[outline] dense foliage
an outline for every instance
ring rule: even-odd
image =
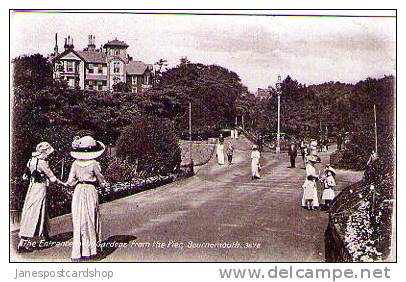
[[[48,60],[40,54],[35,54],[28,56],[21,56],[16,58],[12,60],[13,72],[13,86],[27,88],[33,90],[40,90],[52,83],[52,67]]]
[[[181,161],[181,154],[177,137],[173,129],[171,121],[167,119],[154,116],[143,115],[139,117],[129,126],[123,130],[118,141],[117,152],[118,156],[137,164],[137,170],[141,171],[145,171],[150,174],[157,174],[165,175],[169,173],[173,173],[179,165]]]
[[[302,85],[288,75],[281,83],[281,131],[290,135],[300,137],[310,137],[319,139],[327,138],[334,143],[338,137],[344,139],[345,132],[349,140],[338,165],[347,168],[364,169],[367,161],[375,143],[374,122],[374,104],[376,104],[378,140],[378,153],[384,155],[388,154],[393,156],[394,132],[394,76],[389,76],[379,79],[373,79],[369,78],[354,85],[337,82],[330,82],[318,85]],[[277,95],[275,90],[271,88],[271,99],[259,99],[250,94],[242,95],[235,101],[237,114],[245,118],[245,128],[264,136],[271,136],[276,132],[277,124]]]
[[[235,101],[242,93],[248,91],[242,84],[237,74],[225,68],[215,65],[210,65],[196,64],[185,61],[176,67],[168,70],[162,74],[158,83],[151,97],[151,101],[153,102],[151,111],[161,111],[161,114],[174,120],[176,129],[184,139],[188,134],[188,116],[189,102],[191,103],[192,109],[193,131],[198,132],[206,136],[216,133],[222,128],[233,125],[236,114]]]

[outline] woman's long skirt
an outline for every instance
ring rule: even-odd
[[[322,198],[324,200],[333,200],[335,198],[335,194],[333,189],[330,186],[329,188],[325,188],[323,191]]]
[[[255,177],[256,177],[260,178],[259,169],[259,159],[255,158],[252,158],[251,165],[252,176]]]
[[[90,257],[97,254],[97,245],[99,242],[101,229],[100,222],[98,196],[97,192],[94,186],[90,184],[78,184],[75,189],[73,196],[72,203],[73,236],[73,242],[71,258],[76,259],[84,257]]]
[[[43,237],[48,237],[48,218],[46,198],[46,183],[41,183],[31,182],[28,189],[22,211],[21,219],[21,223],[19,235],[20,237],[24,237],[33,238],[34,236]]]
[[[223,165],[225,164],[224,151],[224,145],[220,144],[218,144],[216,150],[217,157],[218,159],[218,163],[219,165]]]

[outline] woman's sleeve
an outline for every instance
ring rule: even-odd
[[[74,186],[77,180],[76,171],[76,166],[74,162],[71,167],[71,168],[68,179],[66,183],[70,186]]]
[[[54,174],[50,168],[49,167],[48,163],[45,161],[41,161],[40,164],[40,170],[45,173],[45,174],[50,181],[52,182],[56,182],[57,180],[56,176]]]
[[[104,176],[102,175],[101,170],[100,164],[97,161],[94,166],[94,172],[97,179],[99,183],[105,183],[106,181]]]

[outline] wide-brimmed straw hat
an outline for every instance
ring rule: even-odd
[[[98,141],[96,141],[93,137],[89,136],[85,136],[81,138],[76,136],[72,144],[72,150],[70,153],[73,158],[80,160],[89,160],[97,158],[102,155],[105,150],[105,146],[102,142]]]
[[[319,156],[315,155],[311,155],[310,157],[309,155],[308,161],[310,162],[317,163],[321,163],[321,160]]]
[[[335,170],[332,166],[328,165],[327,164],[325,170],[326,172],[329,171],[335,175],[336,175],[336,171]]]
[[[36,147],[36,151],[32,153],[32,156],[35,157],[42,158],[46,157],[52,153],[53,151],[54,153],[54,148],[47,142],[40,142]]]

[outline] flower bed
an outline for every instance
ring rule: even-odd
[[[345,232],[344,239],[345,247],[348,251],[351,256],[352,261],[372,262],[381,260],[383,254],[377,250],[377,245],[376,238],[374,238],[374,230],[371,222],[371,218],[370,209],[371,203],[368,201],[362,201],[354,211],[348,218],[346,222]]]
[[[109,185],[106,187],[98,187],[96,188],[99,195],[99,199],[100,203],[104,203],[131,195],[136,193],[154,188],[163,185],[173,182],[177,177],[173,175],[162,176],[160,175],[149,177],[145,179],[134,179],[128,182],[119,182]],[[64,188],[59,191],[58,195],[49,195],[50,200],[51,200],[49,212],[51,217],[53,217],[65,214],[71,212],[71,202],[74,189]]]
[[[368,262],[385,260],[391,252],[391,241],[393,201],[393,168],[391,164],[384,160],[378,160],[366,169],[363,180],[346,188],[334,199],[330,212],[330,219],[329,226],[326,233],[326,241],[328,244],[326,254],[326,260],[331,261]]]

